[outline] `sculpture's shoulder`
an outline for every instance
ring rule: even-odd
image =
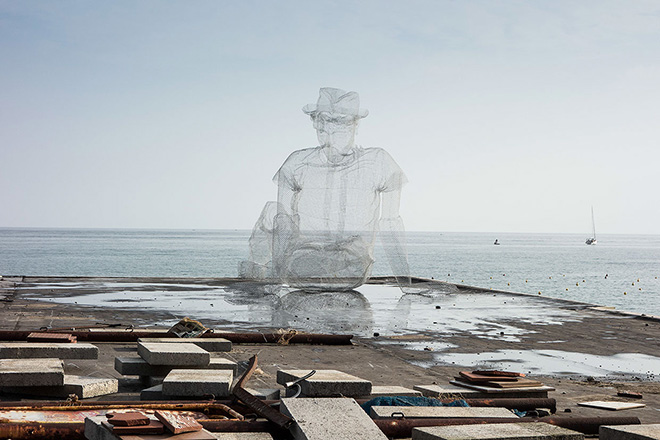
[[[316,161],[319,155],[320,147],[312,147],[293,151],[287,158],[284,162],[283,166],[290,165],[299,165],[305,163]]]

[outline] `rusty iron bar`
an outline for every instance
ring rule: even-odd
[[[53,333],[66,333],[77,337],[79,342],[135,342],[140,338],[157,338],[162,337],[166,334],[161,331],[138,330],[130,329],[131,330],[95,331],[67,331],[63,330],[49,331]],[[250,343],[269,343],[277,344],[281,339],[283,335],[278,333],[269,333],[247,332],[243,333],[207,332],[199,337],[220,337],[239,344]],[[350,345],[353,335],[341,334],[337,335],[331,334],[313,334],[299,333],[292,336],[285,336],[289,344],[345,345]],[[22,331],[0,330],[0,341],[25,341],[32,331]],[[43,333],[48,331],[39,330]]]
[[[294,422],[291,418],[272,408],[270,406],[254,396],[243,388],[243,386],[250,378],[257,366],[257,356],[256,354],[250,358],[247,370],[238,381],[232,392],[233,395],[251,409],[257,414],[276,424],[279,428],[287,428]]]
[[[515,423],[547,423],[591,435],[598,433],[600,425],[617,425],[640,424],[639,418],[627,416],[583,417],[568,417],[551,416],[542,418],[519,418],[515,417],[509,418],[427,418],[423,419],[417,418],[373,419],[376,424],[387,437],[394,438],[410,438],[412,434],[412,429],[416,427],[461,425],[474,424]]]
[[[556,410],[556,399],[552,398],[497,398],[489,399],[482,398],[478,399],[464,399],[469,406],[474,407],[500,407],[510,409],[517,409],[523,411],[533,410],[541,408],[546,409],[550,409],[553,414]],[[450,403],[460,399],[436,399],[441,402],[446,403]],[[371,399],[355,399],[360,405],[367,402]]]
[[[0,438],[16,440],[69,440],[84,440],[84,422],[62,422],[58,423],[40,422],[10,422],[8,423],[0,423]]]

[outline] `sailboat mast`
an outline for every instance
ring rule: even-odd
[[[595,224],[594,215],[593,206],[591,206],[592,222],[592,227],[593,237],[595,240],[596,236],[595,229]]]

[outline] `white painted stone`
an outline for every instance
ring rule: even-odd
[[[600,426],[599,431],[599,440],[660,440],[660,424],[645,424],[640,425],[627,425],[605,426]]]
[[[211,352],[230,352],[232,348],[232,342],[223,338],[205,338],[170,338],[162,337],[160,338],[139,338],[137,342],[148,343],[192,343],[205,350]]]
[[[232,371],[222,370],[188,369],[174,369],[165,378],[162,385],[162,391],[165,396],[191,396],[202,397],[212,395],[216,397],[225,397],[230,395],[230,389],[233,379]]]
[[[283,413],[293,418],[296,422],[291,430],[295,440],[386,440],[387,438],[366,413],[352,398],[282,398],[280,408]]]
[[[98,359],[98,348],[92,344],[86,343],[58,343],[14,342],[0,342],[0,358],[5,359],[53,358],[64,359]]]
[[[441,426],[414,428],[412,434],[412,440],[584,440],[584,434],[545,423],[517,423]]]
[[[517,417],[509,410],[505,408],[495,407],[440,407],[418,406],[372,406],[370,414],[372,418],[391,418],[396,413],[397,417],[414,418],[513,418]]]
[[[60,386],[64,384],[64,373],[62,360],[58,359],[40,358],[42,359],[0,359],[0,386]]]
[[[352,397],[367,396],[371,394],[372,384],[371,382],[343,372],[335,370],[317,370],[313,376],[299,383],[303,392],[300,395],[310,397],[332,397],[341,396]],[[277,373],[277,383],[284,385],[288,382],[294,381],[308,374],[312,370],[279,370]]]
[[[207,366],[210,362],[210,353],[203,349],[193,344],[187,343],[142,343],[138,342],[138,355],[151,365],[191,366]]]

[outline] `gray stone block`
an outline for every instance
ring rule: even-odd
[[[230,389],[233,379],[232,371],[222,370],[190,369],[175,369],[170,372],[164,380],[162,386],[162,391],[165,396],[189,396],[202,397],[212,395],[216,397],[225,397],[230,395]]]
[[[102,415],[100,416],[94,416],[85,418],[84,427],[84,435],[87,440],[121,440],[120,437],[114,434],[103,426],[102,423],[107,420],[106,416]]]
[[[217,440],[273,440],[273,436],[271,434],[264,432],[239,432],[235,433],[227,432],[214,432],[213,434]]]
[[[281,389],[258,389],[246,388],[244,389],[254,396],[262,400],[279,400],[281,395]]]
[[[40,358],[42,359],[0,359],[0,386],[60,386],[64,384],[64,377],[63,362],[59,359]]]
[[[291,429],[293,436],[295,440],[386,440],[387,438],[374,422],[352,398],[282,398],[280,407],[281,412],[293,418],[296,422]]]
[[[232,343],[228,340],[220,337],[216,338],[164,338],[142,338],[138,339],[138,342],[147,343],[192,343],[205,350],[211,352],[229,352],[232,348]]]
[[[343,372],[335,370],[317,370],[313,376],[301,382],[302,396],[313,397],[328,397],[343,396],[352,397],[367,396],[371,394],[372,384],[371,382]],[[277,373],[277,383],[284,385],[288,382],[296,380],[308,374],[311,370],[279,370]]]
[[[177,366],[173,365],[151,365],[140,357],[115,357],[115,370],[123,375],[154,376],[164,377],[173,369],[181,368],[190,369],[200,368],[207,369],[230,370],[237,375],[237,363],[231,360],[219,357],[212,356],[208,365],[197,365],[189,366],[181,365]]]
[[[449,384],[438,385],[434,384],[430,385],[415,385],[413,389],[421,392],[424,397],[443,398],[479,398],[486,397],[488,394],[474,390]]]
[[[92,344],[84,343],[45,343],[23,342],[2,342],[0,345],[0,358],[9,359],[47,358],[70,359],[98,359],[98,348]]]
[[[507,423],[503,424],[489,424],[442,426],[413,428],[412,440],[584,440],[584,435],[580,433],[546,423]]]
[[[399,386],[377,386],[373,385],[371,391],[370,398],[380,397],[401,396],[422,396],[422,392],[407,388]]]
[[[113,378],[101,378],[71,375],[64,375],[64,384],[60,386],[50,386],[6,387],[2,389],[3,392],[36,396],[59,397],[66,398],[73,393],[82,399],[117,393],[118,389],[118,380]]]
[[[628,425],[606,426],[600,426],[599,431],[599,440],[660,440],[660,424],[647,424],[645,425]]]
[[[148,401],[153,400],[164,400],[165,398],[162,391],[162,383],[142,390],[140,394],[140,400],[144,400]]]
[[[207,366],[210,362],[210,353],[203,349],[193,344],[185,343],[142,343],[138,342],[138,355],[151,365],[194,366]]]
[[[391,418],[395,413],[397,417],[414,418],[509,418],[513,418],[517,417],[509,410],[505,408],[495,407],[440,407],[418,406],[372,406],[370,414],[372,418]]]

